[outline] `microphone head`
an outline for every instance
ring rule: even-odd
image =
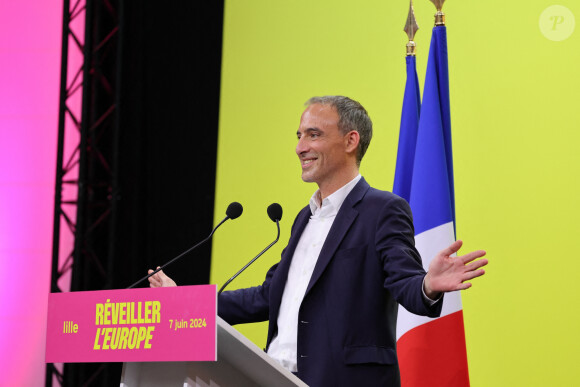
[[[270,219],[275,222],[281,220],[283,211],[282,212],[282,208],[278,203],[274,203],[267,207],[267,212]]]
[[[227,217],[231,219],[235,219],[239,217],[242,213],[243,212],[243,208],[241,204],[237,202],[232,202],[228,207],[226,211],[226,213]]]

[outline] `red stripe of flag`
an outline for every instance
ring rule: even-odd
[[[462,311],[458,311],[414,328],[403,335],[397,342],[398,357],[406,360],[400,364],[402,387],[419,386],[440,387],[460,387],[469,386],[469,379],[463,317]],[[417,374],[418,369],[423,371]],[[424,350],[429,347],[429,351]]]

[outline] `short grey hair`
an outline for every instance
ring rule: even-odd
[[[360,138],[357,153],[357,165],[359,165],[369,146],[372,136],[372,122],[366,110],[360,103],[345,96],[324,96],[320,97],[311,97],[305,104],[306,107],[314,104],[329,105],[335,108],[339,116],[338,129],[344,135],[353,130],[358,132]]]

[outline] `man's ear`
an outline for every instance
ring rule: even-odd
[[[357,131],[353,130],[346,134],[345,138],[346,144],[346,149],[347,153],[356,152],[357,151],[360,139],[360,135]]]

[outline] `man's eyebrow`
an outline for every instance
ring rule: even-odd
[[[321,132],[321,130],[319,128],[315,127],[311,128],[308,128],[304,130],[304,132],[305,134],[315,132]],[[296,134],[299,135],[302,133],[299,128]]]

